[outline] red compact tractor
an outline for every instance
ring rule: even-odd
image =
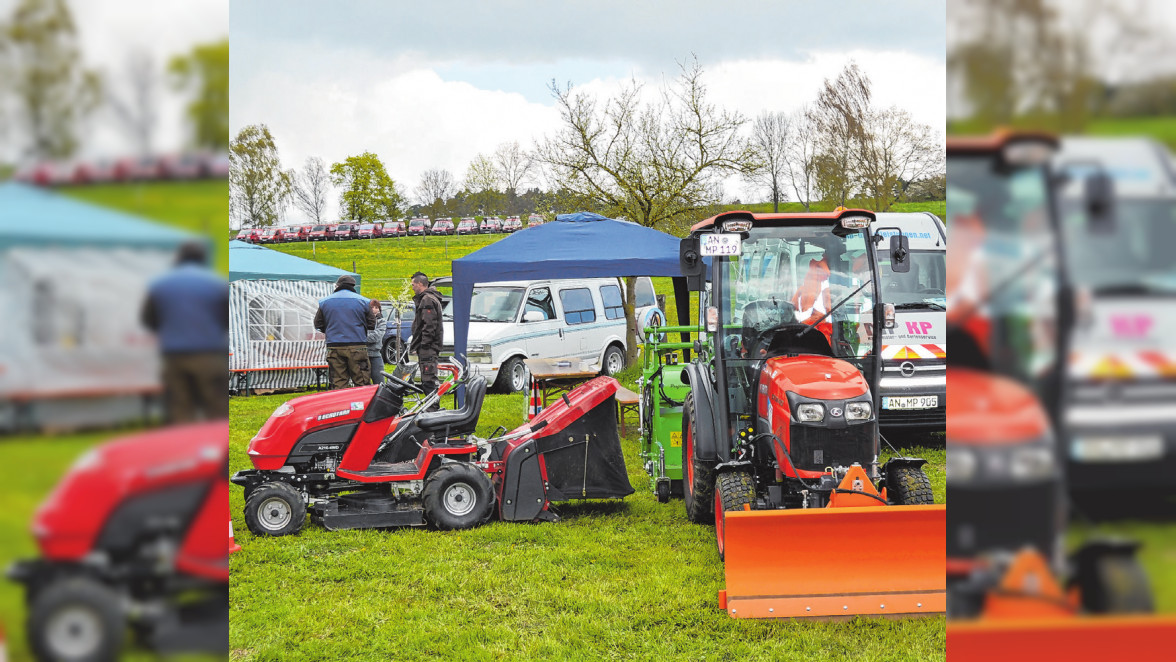
[[[556,520],[551,503],[584,498],[620,498],[632,493],[622,456],[616,422],[616,381],[604,376],[581,385],[529,423],[498,438],[482,439],[474,435],[486,390],[485,378],[476,377],[466,383],[465,405],[455,410],[428,410],[463,380],[464,370],[460,365],[442,364],[438,367],[451,376],[433,393],[426,394],[418,387],[386,373],[384,384],[344,389],[295,398],[279,406],[249,444],[248,453],[255,469],[239,471],[230,480],[246,489],[245,521],[257,536],[278,536],[297,533],[304,525],[308,508],[313,521],[330,530],[430,525],[439,529],[466,529],[485,523],[493,514],[505,521]],[[405,410],[405,395],[423,395],[412,408]]]
[[[224,520],[228,507],[228,486],[223,479],[227,464],[228,422],[219,422],[161,429],[98,446],[79,458],[37,512],[31,527],[42,557],[14,563],[8,570],[8,577],[24,585],[29,612],[27,630],[30,647],[39,660],[110,660],[118,658],[128,625],[147,647],[159,651],[227,653],[229,569]]]

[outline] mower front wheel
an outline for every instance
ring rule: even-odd
[[[693,393],[689,393],[685,401],[683,411],[683,433],[684,442],[682,446],[683,498],[688,519],[694,523],[705,524],[713,522],[711,507],[715,488],[714,463],[699,459],[695,452],[695,441],[697,437],[698,425]]]
[[[714,507],[717,549],[720,560],[725,560],[725,517],[728,512],[744,510],[746,506],[751,506],[755,499],[755,491],[754,478],[748,471],[729,471],[719,475],[717,479],[714,500]]]
[[[112,589],[92,579],[75,577],[52,584],[45,588],[32,603],[27,625],[28,640],[36,658],[42,660],[68,660],[93,661],[117,659],[122,648],[127,627],[120,598]]]
[[[444,464],[427,478],[423,492],[423,506],[426,518],[438,530],[460,530],[472,528],[485,523],[492,513],[494,500],[493,486],[484,472],[473,465],[462,463]]]
[[[244,513],[247,526],[255,536],[279,536],[296,534],[303,528],[306,518],[306,503],[299,491],[287,483],[281,482],[269,482],[261,485],[254,489],[247,498]]]

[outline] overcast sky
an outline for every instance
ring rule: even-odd
[[[298,0],[233,1],[231,41],[231,128],[234,133],[247,124],[266,123],[274,134],[286,168],[299,166],[311,155],[329,163],[368,150],[380,155],[392,177],[411,193],[425,168],[447,167],[460,181],[471,158],[504,142],[517,140],[526,147],[559,125],[549,88],[551,80],[607,94],[634,77],[652,87],[677,74],[677,63],[695,54],[705,69],[712,100],[752,118],[764,110],[790,110],[815,98],[819,85],[853,59],[870,75],[878,104],[907,107],[917,119],[942,130],[945,113],[945,9],[939,0],[852,1],[831,3],[797,1],[535,2],[437,2],[361,1],[327,3]],[[727,196],[751,199],[739,184]]]
[[[84,61],[87,67],[98,70],[111,85],[121,85],[128,59],[132,52],[141,51],[151,54],[159,71],[159,118],[154,141],[159,151],[176,151],[183,147],[189,138],[183,115],[185,101],[170,91],[162,74],[171,56],[189,52],[195,44],[221,40],[229,35],[229,0],[71,0],[68,4],[74,16]],[[82,156],[111,156],[131,153],[133,148],[109,111],[103,107],[92,117],[80,136]],[[15,137],[0,138],[0,159],[15,158]],[[0,0],[0,21],[7,21],[18,0]]]

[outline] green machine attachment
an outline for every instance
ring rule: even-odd
[[[702,330],[693,326],[661,326],[644,329],[643,372],[639,384],[641,390],[640,411],[641,430],[640,441],[640,456],[644,467],[650,478],[650,487],[660,502],[668,502],[671,496],[682,496],[682,421],[683,403],[691,388],[682,380],[684,365],[682,351],[695,349],[693,342],[668,342],[669,333],[684,333],[701,334]]]

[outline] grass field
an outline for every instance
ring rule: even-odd
[[[1087,127],[1086,133],[1090,135],[1117,137],[1131,137],[1148,136],[1165,143],[1169,149],[1176,149],[1176,117],[1170,116],[1159,116],[1157,117],[1118,118],[1105,118],[1093,120]]]

